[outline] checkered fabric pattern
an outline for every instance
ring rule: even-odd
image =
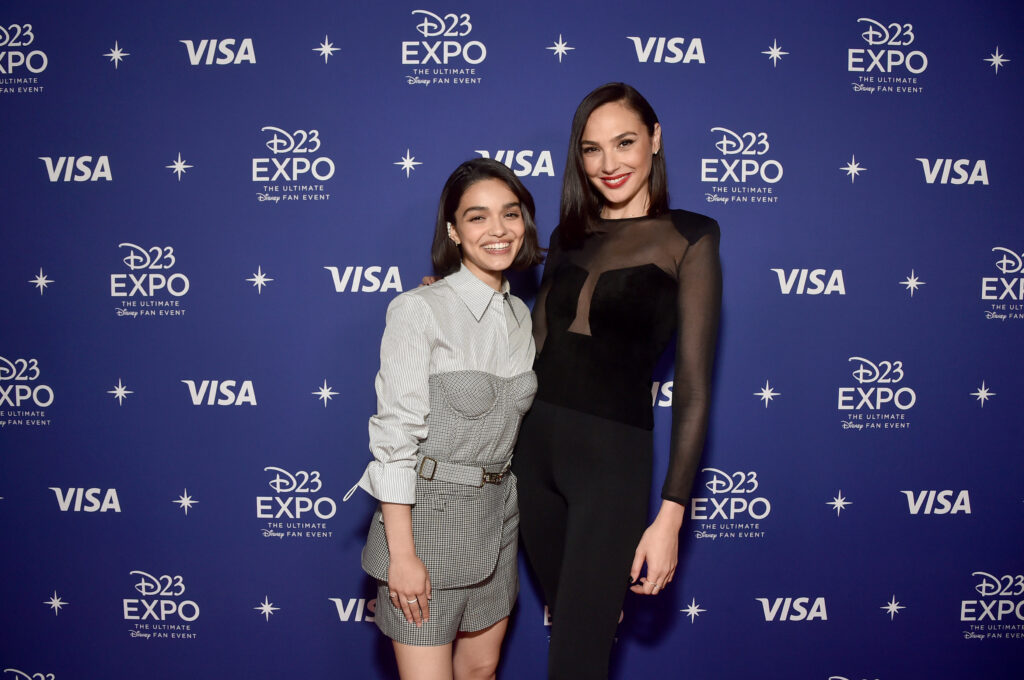
[[[501,519],[497,560],[489,574],[484,579],[469,586],[441,588],[436,585],[432,570],[432,597],[429,603],[430,620],[418,627],[406,621],[401,609],[391,604],[386,581],[379,581],[375,622],[384,634],[401,643],[410,645],[435,646],[450,643],[459,631],[468,632],[482,630],[509,615],[518,594],[518,573],[516,557],[519,519],[518,514],[516,480],[514,475],[508,475],[499,486],[486,483],[485,487],[499,491],[504,500],[504,510]],[[461,559],[449,555],[444,571],[458,573],[462,565]],[[476,568],[485,561],[476,561]]]
[[[480,488],[438,480],[428,480],[418,477],[415,491],[416,501],[412,509],[413,533],[417,554],[427,567],[434,589],[463,587],[479,583],[491,574],[498,559],[509,514],[509,484],[485,484]],[[523,413],[529,408],[537,383],[532,371],[506,379],[479,371],[458,371],[430,376],[430,413],[428,417],[429,434],[420,447],[420,454],[440,460],[470,465],[500,464],[509,459]],[[374,516],[362,555],[362,564],[367,573],[382,581],[387,580],[388,552],[384,526],[378,509]],[[514,507],[516,502],[514,492],[510,498]],[[511,515],[518,522],[518,511]]]

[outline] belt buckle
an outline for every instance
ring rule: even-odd
[[[496,484],[500,484],[505,475],[505,471],[493,473],[486,472],[485,468],[481,468],[482,474],[481,488],[484,483]]]
[[[437,460],[430,457],[423,457],[419,465],[418,476],[427,481],[433,481],[437,468],[438,464]],[[433,466],[428,477],[424,473],[424,466],[429,460]]]

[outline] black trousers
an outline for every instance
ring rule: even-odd
[[[553,616],[548,668],[550,680],[595,680],[607,678],[609,659],[637,545],[647,525],[652,459],[652,432],[536,400],[521,427],[512,467],[519,480],[520,529],[523,547]]]

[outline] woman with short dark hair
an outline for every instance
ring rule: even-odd
[[[379,408],[368,424],[373,458],[357,485],[379,500],[362,556],[363,569],[378,580],[377,626],[392,640],[402,679],[493,679],[509,615],[518,591],[516,552],[518,515],[515,477],[509,471],[509,460],[519,426],[537,388],[531,367],[535,354],[528,307],[508,292],[505,269],[526,268],[542,260],[534,223],[534,200],[512,171],[497,161],[481,158],[462,163],[447,180],[439,203],[431,256],[439,282],[398,295],[389,305],[376,384]]]

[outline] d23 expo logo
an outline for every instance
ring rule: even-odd
[[[55,674],[51,673],[29,673],[13,668],[5,668],[3,673],[12,680],[16,678],[19,680],[56,680]],[[10,677],[6,675],[10,673]]]
[[[766,132],[748,132],[738,133],[723,127],[714,127],[709,131],[719,139],[713,144],[722,157],[701,158],[701,181],[711,185],[705,193],[706,201],[710,203],[735,204],[776,204],[778,199],[776,184],[782,179],[784,171],[782,164],[778,161],[767,157],[771,147]]]
[[[847,359],[855,365],[852,375],[858,386],[839,387],[837,408],[844,419],[840,421],[843,430],[903,430],[911,428],[907,416],[916,402],[916,391],[912,388],[901,384],[905,377],[903,361],[882,361],[874,362],[865,358],[856,356]]]
[[[427,10],[418,9],[411,12],[416,21],[415,29],[424,40],[405,41],[401,42],[401,64],[412,67],[404,76],[408,85],[425,86],[442,85],[457,86],[478,84],[483,80],[478,67],[487,57],[487,47],[482,41],[468,38],[474,29],[469,13],[449,13],[442,16]]]
[[[186,589],[183,577],[179,575],[165,575],[155,576],[143,571],[134,570],[129,573],[138,580],[132,585],[139,597],[123,598],[123,620],[132,622],[129,633],[132,638],[153,639],[196,639],[198,635],[193,629],[194,622],[200,617],[200,606],[193,600],[185,597]]]
[[[270,137],[264,144],[271,153],[272,157],[253,157],[251,180],[261,185],[261,190],[257,195],[257,201],[273,204],[295,201],[325,201],[331,198],[323,183],[332,179],[335,174],[335,165],[332,159],[320,153],[322,144],[319,131],[315,129],[301,129],[290,131],[274,126],[264,126],[261,131]]]
[[[710,497],[693,497],[690,503],[690,519],[698,523],[693,535],[699,539],[759,539],[765,536],[761,522],[771,514],[771,503],[767,498],[758,494],[760,483],[756,471],[741,471],[730,473],[714,468],[703,468],[700,473],[708,475],[703,487],[712,493]]]
[[[40,84],[39,77],[48,67],[48,57],[46,53],[34,47],[36,37],[32,23],[13,23],[0,26],[0,94],[38,94],[44,92],[44,86]]]
[[[34,358],[16,358],[11,360],[0,355],[0,429],[11,427],[27,427],[50,426],[51,420],[47,417],[45,409],[54,403],[54,390],[48,385],[38,382],[41,378],[41,372],[38,360]]]
[[[178,262],[172,246],[142,247],[132,243],[125,242],[118,245],[123,255],[122,263],[128,268],[128,273],[115,273],[110,275],[110,294],[120,306],[115,307],[115,314],[119,317],[137,318],[142,317],[182,317],[186,311],[181,305],[182,298],[190,291],[190,279],[182,272],[171,272]]]
[[[925,53],[912,47],[916,39],[913,24],[897,22],[880,22],[871,18],[860,18],[856,21],[862,31],[860,35],[867,47],[849,48],[847,52],[848,73],[854,74],[853,91],[871,94],[891,93],[896,94],[918,94],[923,92],[923,86],[919,81],[919,76],[927,69],[928,59]]]
[[[1024,255],[1004,247],[998,246],[991,249],[998,257],[995,266],[1000,275],[981,278],[981,298],[985,303],[984,312],[987,319],[1002,321],[1024,319]]]
[[[978,596],[961,600],[960,613],[960,621],[967,626],[961,633],[965,639],[991,640],[998,639],[1024,639],[1024,574],[997,574],[981,571],[977,571],[970,574],[975,580],[974,590]]]
[[[275,494],[256,498],[257,518],[267,520],[260,533],[266,538],[281,539],[331,539],[334,531],[329,529],[328,522],[335,516],[337,509],[336,502],[329,496],[319,495],[323,488],[320,472],[315,470],[290,472],[279,467],[269,466],[263,469],[273,475],[268,484]]]

